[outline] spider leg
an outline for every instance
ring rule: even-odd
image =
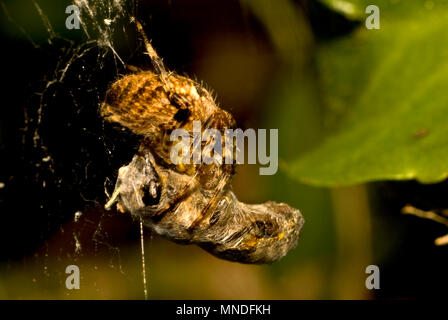
[[[190,179],[187,183],[182,189],[182,190],[178,192],[174,198],[170,199],[170,201],[162,208],[157,211],[154,215],[156,217],[160,216],[171,210],[177,205],[197,187],[197,184],[195,187],[195,179],[197,175],[197,173],[195,173]]]
[[[231,171],[224,170],[224,172],[220,175],[218,184],[217,185],[215,191],[205,207],[202,209],[200,214],[191,225],[188,229],[192,230],[202,221],[208,217],[212,214],[216,206],[221,199],[225,188],[228,184],[229,180],[232,175]],[[219,123],[220,119],[215,119],[214,114],[215,116],[216,111],[206,119],[205,124],[205,129],[212,127],[221,128],[223,124]],[[222,161],[224,164],[224,155],[222,155]],[[230,122],[224,124],[228,125],[231,124]],[[210,144],[210,141],[206,142]]]
[[[224,189],[227,185],[231,175],[230,173],[225,173],[221,175],[221,178],[212,196],[205,207],[202,209],[200,214],[191,225],[189,228],[190,230],[194,229],[197,225],[211,214],[215,208],[222,196]]]
[[[144,30],[141,24],[137,19],[136,21],[136,25],[139,32],[143,38],[145,45],[147,53],[149,56],[157,73],[161,75],[162,77],[166,77],[168,73],[164,65],[162,60],[152,46],[144,31]]]

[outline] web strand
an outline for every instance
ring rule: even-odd
[[[142,274],[143,280],[144,294],[145,300],[148,300],[148,298],[147,281],[146,274],[145,257],[144,242],[143,223],[142,218],[140,218],[140,233],[141,247],[142,267]]]

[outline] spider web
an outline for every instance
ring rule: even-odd
[[[8,20],[20,30],[39,54],[44,55],[49,63],[43,78],[30,86],[29,95],[24,101],[23,126],[20,131],[22,144],[21,159],[22,172],[9,173],[8,190],[14,190],[1,202],[2,208],[10,212],[17,211],[24,212],[24,221],[37,221],[34,237],[28,236],[32,244],[27,246],[36,249],[31,257],[25,258],[25,265],[32,265],[33,282],[37,282],[39,290],[50,291],[56,286],[65,290],[65,266],[72,264],[78,265],[83,279],[83,271],[88,269],[86,278],[105,267],[114,270],[131,282],[133,266],[123,262],[122,247],[139,247],[133,250],[140,253],[140,229],[130,216],[105,211],[103,207],[114,184],[118,168],[129,161],[138,146],[138,138],[103,122],[99,117],[98,108],[109,85],[127,71],[125,62],[138,58],[140,45],[135,38],[135,18],[137,3],[133,1],[111,0],[76,0],[72,3],[79,8],[82,35],[72,38],[61,36],[54,29],[45,9],[36,1],[31,2],[40,18],[48,36],[46,43],[39,43],[15,20],[4,3],[0,3]],[[27,190],[30,195],[26,203],[17,203],[22,194],[24,185],[28,185]],[[96,290],[102,294],[103,289],[94,284]],[[76,293],[73,296],[85,297]],[[27,220],[32,214],[33,220]]]

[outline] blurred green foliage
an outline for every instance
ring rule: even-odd
[[[303,11],[290,1],[249,0],[243,1],[264,25],[279,58],[277,70],[273,75],[272,87],[268,91],[260,127],[279,128],[279,154],[280,172],[272,177],[262,177],[270,191],[267,197],[274,200],[288,203],[298,208],[303,212],[306,221],[298,247],[280,262],[270,268],[273,279],[286,278],[291,280],[295,288],[287,296],[299,298],[366,298],[368,294],[363,286],[363,274],[358,271],[371,262],[369,209],[364,195],[365,191],[362,186],[346,190],[331,190],[324,188],[316,188],[290,179],[285,173],[289,173],[289,167],[297,158],[313,149],[323,138],[324,128],[325,106],[320,95],[318,74],[315,62],[316,49],[315,39],[308,20]],[[358,193],[358,197],[351,196]]]
[[[360,25],[353,33],[340,38],[319,43],[316,49],[316,59],[320,89],[327,112],[324,119],[326,136],[312,151],[302,155],[286,167],[288,174],[305,183],[321,186],[331,186],[348,185],[376,180],[398,180],[417,179],[423,182],[436,182],[445,179],[448,174],[447,156],[448,130],[445,119],[448,112],[448,98],[445,87],[448,80],[448,9],[448,1],[374,1],[380,9],[381,30],[368,30],[364,25],[364,20],[368,15],[363,12],[372,1],[340,1],[322,0],[326,4],[353,19],[360,19]]]

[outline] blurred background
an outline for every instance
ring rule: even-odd
[[[364,23],[331,10],[323,1],[261,0],[217,1],[197,0],[87,1],[81,29],[68,30],[65,26],[67,1],[2,1],[0,36],[2,78],[0,107],[0,299],[144,299],[139,226],[130,216],[102,209],[116,178],[118,168],[130,161],[138,146],[139,138],[103,123],[98,114],[98,108],[110,83],[128,72],[126,64],[150,70],[151,64],[129,17],[135,16],[142,23],[149,38],[169,69],[201,81],[214,92],[221,107],[231,112],[241,128],[279,128],[279,172],[273,176],[259,176],[258,165],[239,165],[233,183],[235,193],[242,202],[259,203],[269,200],[287,203],[301,210],[306,221],[297,247],[282,260],[271,265],[244,265],[217,259],[198,247],[177,245],[144,231],[149,299],[412,299],[423,296],[446,296],[447,247],[434,247],[433,240],[447,232],[445,226],[399,213],[408,202],[422,209],[448,208],[447,183],[424,185],[414,181],[402,182],[385,181],[341,187],[313,187],[298,182],[286,173],[291,162],[317,145],[328,130],[327,112],[316,65],[316,47],[349,35]],[[381,290],[369,290],[365,288],[366,266],[379,265],[381,273]],[[67,290],[65,268],[72,264],[80,266],[81,290]],[[111,24],[103,21],[112,17]]]

